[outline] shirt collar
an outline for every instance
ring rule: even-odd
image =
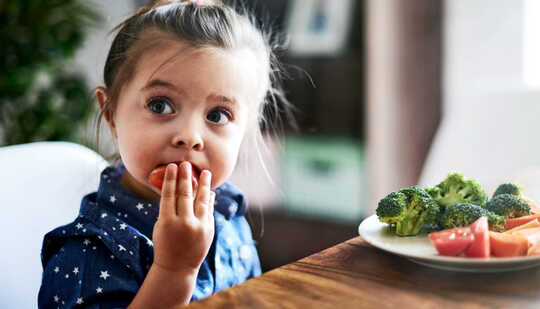
[[[159,203],[149,201],[139,197],[132,191],[120,183],[122,176],[125,171],[125,166],[121,163],[114,166],[107,167],[101,174],[100,183],[97,194],[97,202],[108,209],[115,215],[129,224],[134,226],[146,235],[151,237],[153,228],[159,213]]]

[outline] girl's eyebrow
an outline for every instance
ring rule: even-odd
[[[168,88],[174,91],[180,93],[184,92],[173,85],[173,84],[163,80],[159,79],[152,79],[141,89],[144,91],[156,87],[163,87]],[[233,97],[230,98],[224,95],[212,93],[206,98],[210,101],[214,101],[218,102],[223,103],[232,107],[233,109],[237,104],[237,100]]]
[[[224,95],[215,94],[211,94],[210,96],[209,94],[208,100],[220,102],[230,106],[233,108],[237,105],[237,102],[235,98],[234,97],[230,98]]]
[[[173,84],[163,80],[157,79],[153,79],[149,81],[141,90],[145,91],[152,88],[157,87],[163,87],[168,88],[176,92],[182,93],[182,91],[173,85]]]

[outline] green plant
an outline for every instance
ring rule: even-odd
[[[0,75],[0,144],[14,144],[45,140],[76,140],[78,128],[92,113],[94,109],[90,101],[90,92],[83,74],[72,70],[70,61],[76,50],[83,42],[85,32],[103,19],[85,0],[21,0],[19,1],[0,1]]]

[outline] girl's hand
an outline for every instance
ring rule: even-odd
[[[169,164],[166,169],[161,195],[159,215],[153,230],[154,254],[154,264],[167,271],[180,272],[193,271],[197,272],[206,255],[213,240],[214,232],[214,221],[213,214],[215,195],[210,189],[211,179],[211,173],[207,170],[202,171],[195,200],[192,186],[191,175],[192,171],[190,162],[182,162],[179,167],[175,164]]]

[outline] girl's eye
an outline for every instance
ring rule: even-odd
[[[228,123],[231,119],[232,118],[231,114],[227,111],[223,109],[214,109],[207,114],[206,118],[210,121],[217,124],[224,124]]]
[[[171,106],[171,104],[167,99],[163,98],[156,98],[151,100],[148,104],[149,109],[154,113],[157,114],[171,114],[175,112]]]

